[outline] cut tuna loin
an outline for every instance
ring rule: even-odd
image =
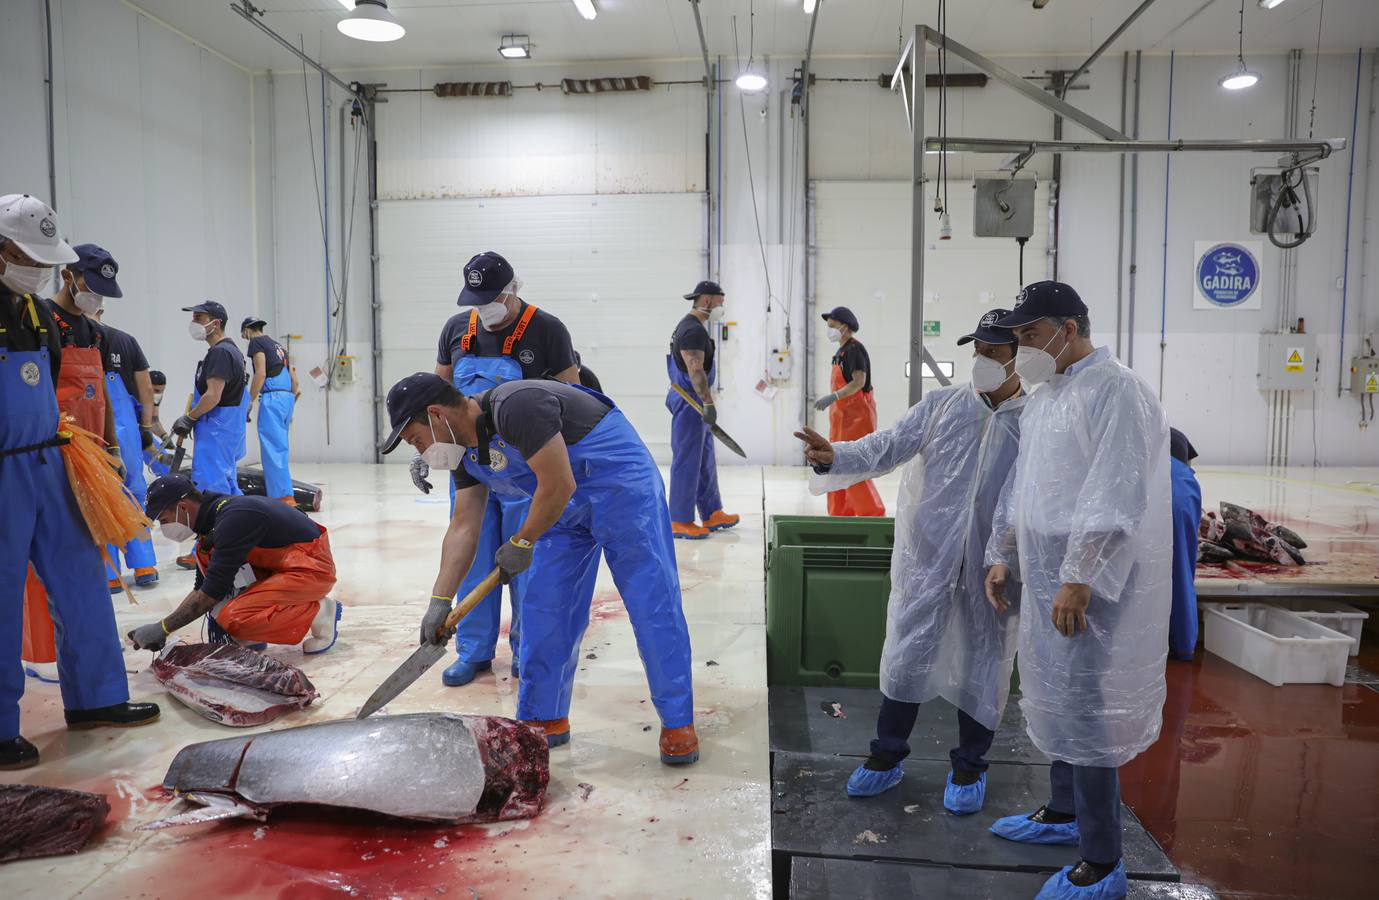
[[[265,655],[236,645],[200,643],[171,645],[153,663],[154,675],[174,697],[207,718],[230,726],[243,727],[265,724],[292,710],[307,707],[319,694],[302,670]]]
[[[75,853],[83,849],[104,822],[111,808],[105,796],[87,792],[34,785],[2,784],[0,790],[0,862],[22,859]]]

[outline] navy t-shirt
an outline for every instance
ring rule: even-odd
[[[513,347],[511,356],[521,366],[523,379],[553,378],[575,364],[575,353],[570,335],[565,325],[556,317],[538,308],[522,337]],[[467,310],[450,317],[442,331],[438,343],[437,364],[455,366],[465,353],[460,345],[469,328],[471,312]],[[501,357],[505,339],[513,333],[529,305],[522,300],[519,313],[512,323],[498,332],[489,332],[479,323],[468,354],[484,357]]]
[[[195,387],[199,395],[205,395],[208,379],[213,377],[222,379],[225,384],[221,399],[216,407],[239,407],[245,388],[246,379],[244,358],[232,339],[226,338],[210,348],[202,361],[198,364],[195,377]]]
[[[0,345],[13,352],[33,352],[44,348],[48,349],[52,383],[56,384],[61,364],[61,340],[59,331],[47,304],[41,299],[35,298],[33,305],[42,333],[35,326],[28,309],[28,304],[22,295],[17,295],[0,283],[0,327],[4,327],[4,333],[0,335]]]
[[[833,358],[833,363],[840,366],[845,383],[850,383],[856,370],[866,372],[866,380],[862,392],[872,392],[872,373],[868,354],[863,345],[853,338],[839,348]]]
[[[287,354],[283,347],[270,337],[266,335],[260,335],[249,340],[247,357],[252,362],[257,353],[263,353],[265,357],[265,375],[270,378],[275,377],[281,373],[287,362]]]
[[[231,590],[236,572],[244,565],[250,552],[258,547],[275,548],[315,541],[321,533],[317,525],[301,511],[280,501],[258,496],[228,496],[208,492],[205,496],[192,529],[202,536],[203,548],[210,549],[211,559],[199,589],[216,600],[223,599]]]
[[[567,447],[578,444],[612,409],[602,401],[581,389],[556,380],[524,380],[504,383],[486,393],[491,407],[491,426],[496,435],[528,459],[540,450],[558,433],[562,436]],[[451,474],[456,490],[480,483],[462,466]]]
[[[102,340],[102,326],[93,319],[86,316],[65,311],[53,300],[49,299],[44,301],[58,327],[62,345],[83,348],[100,347]]]
[[[707,372],[713,366],[715,347],[704,324],[694,314],[687,314],[677,325],[671,338],[671,355],[674,363],[680,372],[688,371],[681,351],[687,350],[704,352],[704,368]]]
[[[145,355],[136,339],[127,333],[108,325],[102,325],[106,338],[104,346],[104,371],[118,373],[129,395],[137,402],[138,396],[134,373],[148,370],[149,366]]]

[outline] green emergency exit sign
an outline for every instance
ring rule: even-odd
[[[922,337],[940,337],[940,322],[937,320],[923,320],[922,329]]]

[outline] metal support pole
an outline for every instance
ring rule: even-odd
[[[299,59],[314,68],[330,81],[353,95],[354,91],[349,84],[336,76],[316,61],[307,55],[257,18],[263,12],[247,0],[242,4],[231,2],[230,9],[246,21],[266,34]]]
[[[803,288],[804,302],[803,328],[805,352],[803,361],[804,385],[802,396],[801,422],[810,423],[815,390],[814,377],[815,337],[813,295],[809,255],[812,220],[809,194],[810,172],[810,92],[809,83],[813,41],[821,3],[810,16],[810,25],[805,56],[801,68],[800,106],[802,121],[803,158],[801,192],[803,224],[803,239],[805,243]],[[787,310],[793,308],[793,298],[787,298]],[[796,215],[792,203],[791,216]],[[789,109],[787,102],[783,107]]]
[[[1105,52],[1156,0],[1144,0],[1079,67],[1064,81],[1059,96],[1063,97],[1076,79],[1086,72]]]
[[[923,343],[924,299],[925,217],[926,213],[924,191],[925,116],[926,60],[924,37],[925,26],[916,25],[910,62],[911,80],[909,95],[912,141],[911,230],[911,269],[909,381],[909,402],[912,407],[922,399],[925,350]]]
[[[378,247],[378,210],[376,128],[375,121],[376,107],[373,89],[362,90],[365,97],[366,121],[368,195],[369,235],[369,255],[371,275],[370,299],[371,313],[371,354],[374,463],[382,463],[380,447],[382,441],[381,418],[384,402],[382,386],[382,374],[380,277]]]
[[[699,7],[699,0],[690,0],[698,34],[705,73],[706,83],[711,93],[715,89],[715,74],[709,62],[708,50]]]

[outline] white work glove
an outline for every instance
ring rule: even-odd
[[[514,537],[499,548],[495,556],[495,564],[499,569],[501,574],[500,579],[503,585],[509,584],[516,576],[530,567],[533,556],[533,545],[529,542]]]
[[[447,598],[432,596],[428,608],[421,623],[420,632],[420,644],[444,644],[455,630],[451,629],[438,634],[443,627],[446,618],[452,610],[453,601]]]
[[[162,649],[166,642],[168,635],[161,621],[141,626],[128,632],[127,636],[136,650],[143,649],[156,651]]]
[[[412,483],[424,494],[429,494],[434,486],[427,479],[430,469],[429,465],[424,460],[419,452],[413,455],[409,467]]]
[[[817,399],[814,404],[815,411],[821,411],[825,410],[832,405],[839,399],[837,393],[831,393]]]

